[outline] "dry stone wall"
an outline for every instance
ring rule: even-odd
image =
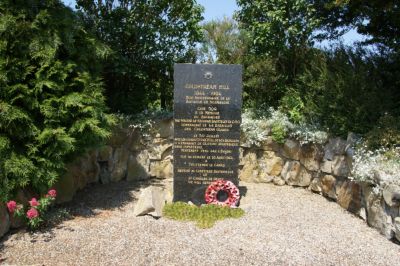
[[[354,136],[350,133],[346,140],[339,138],[330,138],[324,145],[312,144],[301,145],[299,141],[292,139],[288,139],[282,144],[277,144],[270,135],[258,148],[247,143],[243,136],[240,151],[239,179],[244,182],[271,183],[279,186],[286,185],[301,187],[324,196],[329,199],[337,202],[340,206],[363,219],[371,226],[378,230],[389,239],[396,238],[400,241],[400,186],[393,184],[383,188],[383,193],[376,193],[371,184],[351,181],[348,177],[351,172],[353,151],[351,147],[354,141]],[[127,127],[117,127],[107,145],[89,152],[68,165],[67,172],[59,181],[56,186],[58,193],[58,203],[70,201],[77,191],[92,183],[100,183],[105,184],[122,180],[135,181],[157,178],[166,180],[172,184],[173,174],[172,152],[173,134],[173,119],[165,119],[156,122],[151,131],[143,133],[138,130]],[[18,227],[18,222],[10,218],[4,206],[0,206],[0,236],[6,233],[10,227]],[[172,198],[172,185],[168,189],[169,198]]]

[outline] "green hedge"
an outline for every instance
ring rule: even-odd
[[[55,183],[64,170],[65,163],[78,154],[109,136],[109,128],[114,120],[113,116],[107,115],[102,82],[98,77],[99,69],[99,59],[107,54],[107,49],[88,35],[71,9],[67,8],[59,1],[44,1],[36,0],[24,1],[2,0],[0,4],[0,156],[0,200],[6,201],[18,188],[29,186],[38,192],[44,191]]]

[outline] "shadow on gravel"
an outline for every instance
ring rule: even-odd
[[[5,263],[6,259],[2,254],[4,254],[3,249],[4,251],[4,245],[3,241],[7,241],[5,240],[8,239],[8,234],[7,236],[3,236],[0,240],[0,265],[3,265]]]
[[[115,183],[103,184],[96,184],[88,186],[76,194],[71,202],[60,205],[60,207],[65,207],[72,216],[87,217],[92,217],[96,215],[101,211],[106,210],[120,209],[132,202],[138,200],[134,195],[142,188],[151,185],[158,185],[159,181],[155,179],[151,179],[146,181],[120,181]]]
[[[37,231],[30,231],[27,229],[12,229],[4,236],[0,240],[0,265],[5,264],[7,259],[2,256],[4,244],[11,236],[18,241],[29,241],[33,243],[38,242],[48,242],[52,240],[55,235],[54,231],[61,229],[65,231],[73,231],[74,229],[63,224],[63,221],[70,220],[79,217],[87,218],[96,216],[105,211],[111,211],[115,209],[120,209],[128,204],[137,200],[134,195],[139,193],[140,189],[151,185],[158,186],[164,186],[160,180],[154,179],[143,181],[122,181],[114,183],[104,184],[97,184],[89,185],[76,193],[72,201],[67,203],[59,204],[50,209],[46,215],[45,222]],[[25,233],[29,234],[29,238],[25,238]]]
[[[11,236],[17,240],[26,241],[25,234],[29,234],[29,242],[37,242],[41,241],[48,242],[55,236],[54,230],[61,229],[67,231],[72,231],[74,230],[61,222],[73,219],[77,217],[82,217],[84,218],[93,217],[105,211],[109,211],[122,208],[128,204],[137,200],[134,195],[139,193],[140,189],[151,185],[158,186],[164,186],[158,179],[152,179],[144,181],[122,181],[114,183],[104,184],[97,184],[89,185],[82,190],[78,191],[71,202],[56,205],[49,210],[44,219],[46,221],[40,228],[35,231],[30,231],[26,228],[12,229],[4,236],[0,240],[0,265],[4,264],[7,259],[1,256],[4,244]]]

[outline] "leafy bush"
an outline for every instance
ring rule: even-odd
[[[301,97],[299,92],[293,89],[290,89],[282,98],[280,102],[280,107],[283,111],[283,112],[287,113],[290,120],[291,121],[295,123],[300,123],[304,121],[305,120],[304,113],[304,103]]]
[[[222,220],[228,218],[239,218],[243,216],[244,212],[242,209],[238,208],[223,207],[221,206],[211,204],[198,207],[195,205],[190,205],[186,203],[180,202],[165,205],[163,211],[163,215],[168,218],[176,220],[185,221],[195,221],[197,226],[201,228],[209,228],[213,226],[217,220]]]
[[[98,64],[100,57],[107,54],[107,49],[86,33],[73,11],[65,7],[59,0],[41,1],[37,0],[19,1],[4,0],[0,2],[0,157],[0,200],[6,201],[12,192],[21,187],[30,186],[38,192],[42,192],[55,183],[58,177],[64,170],[65,162],[72,159],[87,148],[98,144],[110,135],[108,128],[114,121],[113,117],[105,113],[106,109],[102,83],[98,76],[99,69]]]
[[[113,55],[103,62],[104,66],[103,76],[106,87],[106,93],[108,104],[113,112],[132,114],[140,112],[154,102],[158,102],[161,108],[171,107],[173,96],[173,64],[177,62],[190,62],[194,61],[196,42],[201,40],[201,29],[199,23],[202,19],[202,7],[192,0],[171,0],[167,1],[151,0],[139,0],[119,1],[109,0],[98,1],[92,0],[76,0],[77,8],[84,19],[89,30],[95,33],[98,38],[112,48]]]
[[[377,125],[370,131],[366,135],[366,145],[371,149],[376,149],[382,147],[388,148],[392,148],[395,146],[400,146],[400,117],[395,117],[389,114],[384,114],[378,121]]]

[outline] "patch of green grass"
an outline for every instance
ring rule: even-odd
[[[233,208],[225,207],[214,205],[203,205],[200,207],[182,202],[177,202],[175,203],[167,204],[164,206],[163,213],[164,217],[176,220],[185,221],[195,221],[197,226],[200,228],[210,228],[214,225],[216,221],[221,220],[228,218],[239,218],[243,216],[245,212],[239,208]]]

